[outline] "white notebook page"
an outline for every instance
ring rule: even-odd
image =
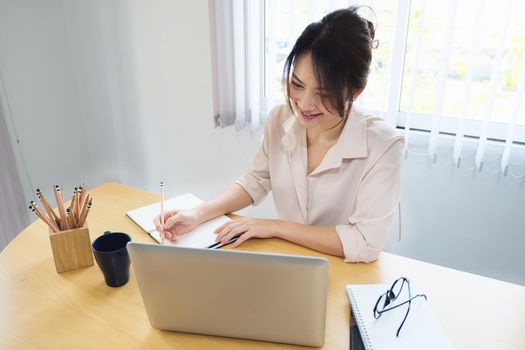
[[[215,237],[214,230],[223,224],[231,220],[224,215],[211,220],[198,226],[192,231],[187,234],[178,236],[175,243],[165,240],[164,245],[173,245],[182,247],[205,248],[215,243]],[[155,240],[160,243],[161,239],[160,233],[154,228],[153,219],[160,214],[160,201],[153,204],[132,210],[128,211],[126,214]],[[175,210],[190,209],[203,203],[203,201],[194,195],[189,193],[184,195],[178,196],[164,201],[164,210]]]

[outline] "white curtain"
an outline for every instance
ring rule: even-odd
[[[0,74],[0,168],[0,251],[22,230],[29,224],[29,220],[26,207],[24,203],[24,196],[20,179],[17,168],[8,128],[8,120],[9,110],[4,88],[2,76]]]
[[[214,100],[214,117],[216,126],[226,126],[234,124],[240,129],[251,123],[252,130],[257,130],[261,123],[261,119],[265,114],[267,109],[264,102],[263,75],[264,32],[263,27],[263,2],[259,1],[237,0],[210,0],[210,22],[212,50],[212,61]]]

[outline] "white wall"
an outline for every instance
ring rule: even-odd
[[[58,0],[5,0],[0,5],[0,67],[4,79],[6,99],[11,107],[13,123],[12,128],[17,131],[20,143],[15,143],[15,134],[11,131],[13,145],[17,151],[21,174],[30,174],[23,179],[27,200],[32,199],[35,188],[50,191],[52,184],[58,183],[68,191],[83,181],[92,187],[107,181],[117,181],[156,192],[160,180],[165,180],[170,195],[190,191],[208,199],[241,175],[259,144],[260,134],[253,135],[248,129],[237,132],[234,128],[218,129],[213,128],[208,13],[208,1],[195,2],[163,0],[150,1]]]
[[[67,0],[3,0],[0,4],[0,66],[16,130],[21,138],[17,154],[21,174],[25,174],[24,162],[31,179],[24,182],[28,198],[37,186],[49,190],[52,184],[58,183],[68,189],[84,180],[92,187],[107,181],[117,181],[156,192],[160,180],[166,181],[170,196],[190,191],[205,199],[210,198],[242,174],[259,144],[260,133],[252,134],[251,130],[217,129],[213,128],[208,12],[208,1],[135,0],[93,1]],[[427,163],[425,159],[410,156],[404,164],[402,170],[403,240],[399,243],[392,242],[389,249],[404,255],[524,284],[524,181],[515,179]],[[272,217],[276,214],[270,199],[260,207],[244,211],[248,215]]]
[[[402,167],[401,201],[402,205],[402,238],[399,243],[393,238],[388,250],[395,253],[470,272],[525,285],[525,178],[518,179],[511,176],[491,173],[487,165],[484,171],[470,170],[475,167],[473,163],[465,162],[458,168],[454,165],[447,165],[439,162],[433,163],[425,156],[409,155]],[[493,171],[500,164],[491,164]]]
[[[111,15],[105,15],[106,27],[111,28],[113,40],[108,46],[116,48],[112,58],[116,72],[118,105],[122,109],[115,113],[118,142],[117,148],[120,155],[121,178],[124,183],[158,192],[159,180],[165,180],[170,195],[192,192],[205,199],[217,194],[242,174],[259,144],[261,133],[252,134],[249,129],[238,131],[233,127],[222,129],[213,128],[212,93],[208,1],[156,1],[152,2],[144,1],[119,1],[110,6]],[[272,216],[271,205],[254,212]]]
[[[53,184],[58,183],[69,193],[74,186],[84,181],[90,184],[100,183],[116,176],[115,147],[111,144],[113,130],[107,121],[110,116],[105,106],[107,100],[97,98],[103,95],[104,84],[95,80],[98,76],[82,70],[82,62],[78,60],[81,52],[74,50],[89,41],[89,37],[75,37],[65,15],[63,1],[2,1],[0,12],[0,66],[5,86],[5,95],[14,124],[10,126],[18,133],[20,144],[13,143],[18,156],[23,155],[24,162],[19,161],[20,166],[25,165],[26,169],[21,169],[20,174],[30,174],[24,177],[26,200],[33,199],[32,192],[38,187],[49,193]],[[96,54],[83,59],[96,61]]]

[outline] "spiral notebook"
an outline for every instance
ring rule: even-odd
[[[201,248],[205,248],[215,243],[216,236],[214,230],[230,220],[227,216],[223,215],[206,222],[198,226],[190,232],[186,234],[177,236],[177,242],[164,241],[164,245],[172,245],[182,247]],[[160,202],[159,202],[129,211],[126,214],[156,241],[161,244],[161,238],[160,234],[155,228],[153,221],[156,216],[160,214]],[[164,201],[164,210],[174,210],[191,209],[203,203],[203,201],[191,193],[179,196]]]
[[[411,304],[410,312],[398,338],[396,332],[406,312],[406,308],[402,306],[394,310],[386,312],[378,319],[374,318],[373,309],[378,298],[388,289],[389,285],[374,284],[372,285],[346,285],[346,291],[351,307],[350,336],[350,350],[357,350],[364,349],[368,350],[425,349],[429,350],[434,349],[454,349],[437,320],[431,308],[431,296],[428,294],[428,302],[422,298],[414,300]]]

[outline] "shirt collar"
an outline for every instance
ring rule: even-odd
[[[339,138],[335,146],[339,148],[340,152],[340,157],[344,159],[363,158],[367,157],[368,153],[367,146],[367,124],[365,116],[354,108],[353,107]]]
[[[353,108],[342,130],[338,140],[325,156],[331,164],[341,163],[342,159],[364,158],[368,156],[367,145],[367,127],[366,120],[362,113]],[[296,116],[292,114],[283,122],[282,126],[284,133],[281,142],[288,151],[292,152],[297,145],[300,138],[305,131],[304,127],[301,126]]]

